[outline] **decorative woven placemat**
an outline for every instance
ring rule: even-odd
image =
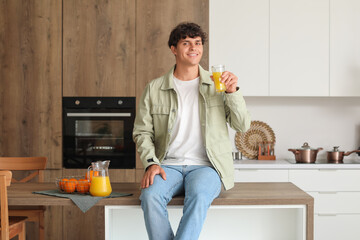
[[[271,142],[275,143],[276,141],[275,135],[271,127],[265,123],[261,121],[252,121],[251,124],[250,129],[244,133],[238,132],[236,133],[235,138],[235,144],[237,149],[245,156],[250,159],[256,159],[258,155],[258,147],[259,143],[264,142]]]

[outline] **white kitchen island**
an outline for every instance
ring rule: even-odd
[[[215,239],[239,239],[262,240],[313,240],[313,198],[297,187],[293,184],[287,182],[285,183],[236,183],[235,187],[228,191],[223,191],[219,198],[215,199],[209,211],[200,239],[208,240]],[[101,205],[105,204],[105,239],[147,239],[146,231],[139,199],[140,190],[132,189],[133,197],[108,199],[101,201]],[[182,213],[183,195],[173,199],[169,205],[169,209],[170,221],[175,232]],[[130,192],[126,189],[132,185],[114,184],[114,191]]]

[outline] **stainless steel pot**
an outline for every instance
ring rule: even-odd
[[[333,149],[333,151],[327,151],[327,159],[328,163],[343,163],[343,160],[344,156],[347,156],[351,154],[357,152],[355,153],[360,153],[360,150],[356,150],[347,152],[346,153],[343,151],[339,151],[339,146],[334,146]]]
[[[316,161],[317,153],[322,150],[323,150],[323,148],[319,148],[315,149],[310,147],[306,141],[301,148],[295,149],[287,149],[290,151],[294,153],[295,157],[296,163],[315,163]]]

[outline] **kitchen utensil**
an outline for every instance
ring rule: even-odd
[[[108,169],[110,163],[109,159],[105,161],[100,161],[92,162],[90,167],[88,169],[88,175],[91,178],[90,172],[93,171],[93,174],[90,187],[90,194],[93,196],[105,197],[111,194],[112,190],[110,183]]]
[[[265,123],[261,121],[252,121],[249,130],[244,133],[238,131],[235,136],[235,144],[237,149],[245,156],[250,159],[257,159],[258,155],[258,144],[264,142],[272,142],[274,145],[276,141],[275,135],[271,127]]]
[[[232,152],[233,158],[235,160],[241,160],[242,158],[241,152]]]
[[[356,150],[347,152],[346,153],[343,151],[339,151],[339,146],[334,146],[333,149],[333,151],[327,151],[327,159],[328,163],[343,163],[343,160],[344,156],[347,156],[351,154],[357,152],[355,153],[360,153],[360,150]]]
[[[276,157],[274,151],[274,143],[270,142],[261,142],[263,143],[259,143],[259,149],[258,156],[258,160],[276,160]]]
[[[287,149],[295,154],[296,163],[315,163],[316,161],[317,154],[320,150],[324,150],[321,147],[316,149],[310,147],[306,141],[301,148],[295,149]]]

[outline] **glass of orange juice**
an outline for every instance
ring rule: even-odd
[[[223,65],[215,65],[211,67],[214,81],[215,87],[216,92],[223,92],[227,89],[226,88],[225,84],[221,82],[221,76],[222,74],[225,70],[225,66]]]

